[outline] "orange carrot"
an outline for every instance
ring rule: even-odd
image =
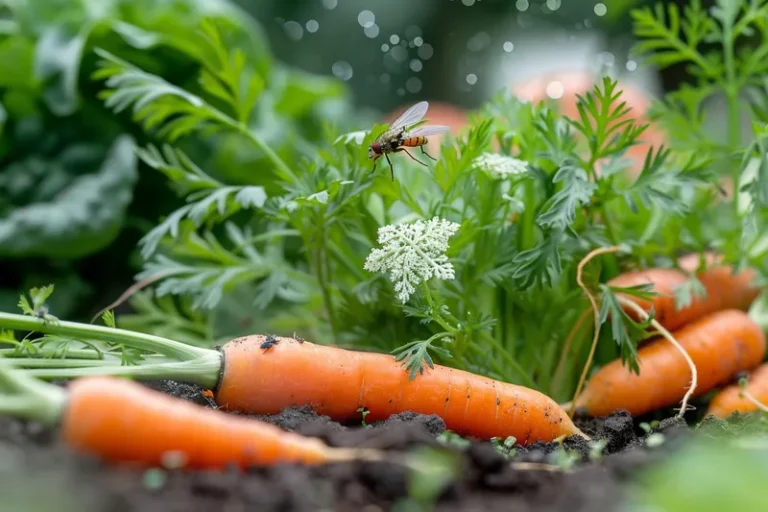
[[[735,412],[746,413],[761,409],[759,403],[765,403],[768,399],[768,363],[766,363],[756,369],[750,374],[746,388],[747,396],[740,397],[741,389],[737,384],[731,385],[725,388],[716,395],[710,402],[707,414],[720,418],[726,418]],[[750,395],[754,400],[750,400]],[[755,404],[755,399],[759,402]]]
[[[682,354],[664,339],[656,339],[638,350],[639,375],[631,372],[618,358],[596,372],[575,402],[575,406],[594,416],[605,416],[618,409],[625,409],[635,416],[673,405],[685,395],[691,381],[691,371]],[[733,378],[738,372],[754,368],[760,364],[764,356],[766,345],[765,335],[760,327],[744,312],[737,310],[726,310],[716,312],[695,321],[673,333],[679,344],[689,355],[697,369],[698,383],[693,396],[698,396],[711,390]]]
[[[4,367],[0,371],[5,385],[21,390],[26,396],[0,397],[0,412],[10,412],[19,416],[59,425],[61,439],[68,446],[78,452],[95,456],[108,463],[158,467],[171,461],[186,469],[223,469],[230,466],[243,468],[289,462],[308,464],[319,464],[339,460],[369,457],[377,452],[329,447],[320,440],[285,431],[276,426],[253,419],[199,406],[121,378],[101,376],[84,377],[71,382],[66,391]],[[23,399],[29,406],[16,406]]]
[[[618,287],[628,287],[649,284],[653,285],[653,291],[660,293],[650,301],[627,295],[626,297],[638,304],[648,313],[653,304],[656,320],[669,330],[676,330],[693,321],[713,312],[728,309],[748,310],[760,292],[760,288],[753,284],[756,278],[756,273],[750,269],[735,275],[730,267],[718,264],[713,254],[707,254],[707,268],[696,275],[707,291],[706,297],[694,295],[689,305],[681,310],[676,309],[674,295],[675,289],[690,280],[686,272],[695,272],[698,266],[699,254],[692,254],[679,259],[679,265],[684,271],[668,268],[658,268],[624,273],[609,281],[608,285]],[[636,313],[625,308],[628,315],[637,320]]]
[[[215,350],[193,346],[153,335],[116,328],[62,321],[51,324],[34,317],[0,312],[0,325],[6,328],[23,329],[88,339],[102,339],[164,356],[138,365],[124,365],[118,360],[104,360],[79,366],[72,359],[57,369],[56,362],[23,370],[28,375],[46,379],[68,379],[92,375],[115,375],[146,379],[169,379],[196,384],[213,391],[216,404],[220,407],[256,414],[277,413],[289,406],[306,405],[339,421],[360,418],[359,408],[369,409],[368,420],[379,420],[405,411],[440,415],[449,429],[459,434],[482,439],[514,436],[520,444],[539,441],[551,441],[562,436],[583,435],[556,401],[538,391],[439,365],[429,368],[412,380],[404,366],[391,355],[356,351],[314,344],[298,338],[250,336],[229,341]]]
[[[539,441],[550,441],[561,436],[583,435],[560,406],[548,396],[528,388],[498,381],[456,369],[437,365],[411,380],[401,364],[390,355],[361,352],[297,341],[291,338],[280,338],[267,350],[258,349],[266,339],[262,336],[249,336],[228,342],[223,346],[224,368],[215,394],[216,402],[222,407],[232,410],[242,410],[264,414],[277,413],[290,405],[308,405],[319,413],[341,421],[356,418],[359,407],[368,409],[367,421],[376,421],[404,411],[438,415],[445,421],[447,428],[459,434],[483,439],[514,436],[521,445]]]

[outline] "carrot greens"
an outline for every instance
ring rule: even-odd
[[[615,289],[603,283],[625,270],[652,266],[675,267],[679,255],[717,250],[729,264],[768,273],[768,237],[758,229],[768,218],[768,91],[760,79],[768,46],[747,37],[756,32],[764,35],[768,1],[722,2],[710,14],[695,0],[681,12],[673,5],[633,10],[638,52],[648,63],[664,67],[685,62],[696,80],[653,102],[650,119],[626,104],[621,82],[610,76],[599,77],[593,88],[577,98],[577,114],[569,118],[550,102],[530,103],[502,90],[471,115],[465,129],[444,137],[429,169],[395,155],[395,182],[386,169],[372,173],[366,147],[387,128],[342,101],[334,106],[344,113],[314,126],[312,137],[291,123],[269,123],[272,110],[301,109],[301,97],[333,96],[342,88],[334,81],[308,76],[294,102],[272,92],[279,74],[269,74],[233,46],[228,25],[206,21],[188,53],[197,61],[197,82],[179,84],[111,51],[96,49],[100,67],[93,78],[104,89],[103,100],[118,116],[129,112],[153,141],[135,151],[142,163],[160,172],[184,202],[144,235],[138,248],[143,267],[136,278],[149,288],[132,296],[133,314],[106,317],[108,327],[61,322],[49,325],[29,313],[40,309],[34,298],[22,315],[0,313],[0,328],[46,333],[79,341],[63,359],[36,340],[30,343],[50,356],[51,366],[25,369],[40,376],[108,371],[128,375],[165,367],[172,375],[190,361],[213,366],[200,350],[245,333],[300,334],[313,342],[393,353],[414,379],[436,362],[542,390],[559,399],[570,397],[592,352],[590,323],[577,323],[592,307],[577,279],[579,263],[595,249],[620,245],[622,252],[601,254],[584,271],[585,286],[599,299],[597,364],[619,357],[636,371],[637,343],[648,336],[649,319],[635,322],[625,313],[617,294],[647,297],[647,289]],[[701,109],[706,99],[719,91],[727,97],[727,134],[712,134]],[[241,171],[235,176],[217,172],[217,161],[203,157],[200,146],[229,145]],[[703,290],[694,277],[674,293],[680,308]],[[110,360],[102,366],[83,356],[90,342]],[[638,150],[662,128],[665,144]],[[83,361],[81,368],[55,368],[56,361]],[[753,134],[742,130],[741,115],[750,115]],[[749,92],[754,99],[745,107],[737,100]],[[26,350],[10,342],[15,356]]]

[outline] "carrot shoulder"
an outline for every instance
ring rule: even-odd
[[[437,365],[410,381],[408,372],[391,355],[353,351],[278,337],[278,343],[268,350],[258,349],[265,339],[261,336],[249,336],[228,342],[222,348],[224,355],[224,368],[216,392],[216,401],[222,407],[262,414],[279,413],[283,408],[294,405],[308,405],[318,412],[339,421],[351,420],[359,415],[358,408],[366,408],[369,412],[365,420],[376,421],[404,411],[438,415],[445,421],[447,428],[459,434],[483,439],[513,436],[522,444],[538,441],[550,441],[563,435],[582,435],[562,408],[548,396],[528,388],[498,381],[456,369]]]
[[[727,387],[714,396],[710,403],[706,414],[721,418],[726,418],[735,412],[744,413],[752,412],[758,410],[759,406],[746,397],[739,397],[741,390],[736,383]],[[768,362],[757,368],[750,374],[746,390],[753,398],[764,404],[768,402]]]
[[[315,464],[329,461],[334,457],[335,451],[319,440],[284,431],[277,426],[203,407],[166,395],[125,379],[99,376],[76,379],[70,383],[61,420],[61,434],[64,442],[75,450],[91,454],[111,463],[129,463],[145,466],[161,466],[165,457],[173,451],[181,454],[185,469],[221,469],[231,465],[243,467],[289,462]]]
[[[713,312],[728,309],[747,310],[760,293],[760,288],[755,285],[756,273],[751,268],[735,274],[729,266],[718,264],[713,254],[708,254],[707,261],[708,268],[696,275],[707,291],[706,297],[694,296],[687,307],[677,310],[675,304],[674,293],[676,288],[686,283],[689,279],[685,272],[676,269],[656,268],[624,273],[606,283],[611,286],[626,287],[648,284],[653,285],[653,290],[659,294],[650,301],[628,296],[648,313],[653,304],[657,321],[670,330],[675,330],[695,320]],[[693,254],[679,259],[679,266],[687,272],[693,272],[697,269],[699,255]],[[635,312],[627,311],[630,316],[637,319]]]
[[[605,416],[618,409],[624,409],[636,416],[678,403],[686,392],[691,380],[690,370],[683,356],[665,339],[655,339],[638,350],[639,374],[633,373],[616,359],[596,372],[574,404],[593,416]],[[698,385],[693,396],[698,396],[709,391],[733,378],[738,372],[754,368],[760,364],[765,353],[766,341],[762,329],[744,312],[737,310],[724,310],[703,317],[673,333],[680,345],[688,352],[698,372]]]

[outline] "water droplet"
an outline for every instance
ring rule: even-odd
[[[389,51],[390,45],[386,43],[385,43],[381,45],[381,49],[384,53],[385,52]]]
[[[602,67],[603,66],[612,67],[615,62],[615,57],[612,53],[608,52],[600,52],[597,57],[598,65]]]
[[[466,6],[472,6],[475,2],[475,0],[462,0],[462,3]]]
[[[416,38],[420,38],[421,34],[422,34],[421,29],[417,26],[413,25],[409,25],[405,30],[405,37],[408,39],[415,40]]]
[[[590,19],[586,19],[585,21],[584,19],[584,24],[585,28],[592,28],[592,22]]]
[[[629,71],[633,71],[637,69],[637,62],[633,60],[629,60],[626,64],[626,69]]]
[[[307,21],[306,26],[306,30],[311,33],[314,33],[318,31],[319,27],[319,23],[315,20],[311,20]]]
[[[466,82],[471,85],[473,85],[477,83],[477,76],[474,74],[468,74],[466,77]]]
[[[413,42],[416,47],[420,47],[422,46],[424,41],[423,40],[422,38],[417,36],[413,40]]]
[[[406,91],[402,88],[400,88],[397,90],[397,94],[400,96],[404,96],[405,92]]]
[[[390,82],[391,78],[389,74],[387,73],[383,73],[380,77],[381,82],[385,84],[387,84]]]
[[[332,65],[332,72],[336,77],[346,81],[352,78],[353,74],[353,70],[352,65],[345,61],[338,61]]]
[[[417,72],[421,71],[423,67],[423,63],[420,60],[416,59],[412,59],[410,62],[410,69],[415,72]]]
[[[303,28],[298,22],[294,21],[289,21],[284,24],[284,29],[287,36],[291,39],[297,41],[301,40],[303,36]]]
[[[406,89],[411,93],[418,93],[422,88],[422,84],[421,80],[417,77],[410,77],[406,82]]]
[[[359,13],[358,18],[358,22],[362,27],[366,28],[374,25],[375,21],[375,17],[374,13],[369,10],[364,10]]]
[[[426,43],[419,48],[418,53],[419,58],[423,60],[429,60],[433,56],[434,52],[433,48],[430,44]]]
[[[380,31],[378,25],[374,24],[372,25],[364,28],[364,32],[367,37],[372,38],[372,39],[377,37],[378,36]]]
[[[399,36],[396,34],[394,34],[390,36],[390,43],[394,45],[398,44],[398,43],[400,40]]]
[[[506,52],[512,52],[514,49],[514,45],[512,42],[508,41],[506,41],[503,45],[503,50]]]
[[[322,0],[324,8],[331,10],[334,9],[337,5],[337,0]]]
[[[561,0],[547,0],[546,2],[546,6],[549,10],[553,11],[557,11],[561,6]]]
[[[564,93],[564,85],[559,81],[551,81],[546,87],[546,92],[547,96],[553,99],[558,99],[562,97]]]
[[[529,3],[528,0],[517,0],[516,4],[516,8],[520,11],[522,12],[526,11],[529,7]]]
[[[481,50],[485,47],[490,44],[491,40],[490,36],[487,32],[481,31],[473,36],[468,42],[467,45],[468,50],[472,52],[476,52]]]
[[[400,46],[394,46],[389,53],[392,57],[394,59],[399,62],[403,62],[407,59],[408,55],[407,51],[404,47]]]
[[[598,16],[604,16],[607,12],[607,7],[605,4],[601,3],[597,3],[594,7],[594,13]]]

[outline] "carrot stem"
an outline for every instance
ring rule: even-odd
[[[19,358],[14,358],[14,366],[21,368],[67,368],[102,367],[116,366],[120,366],[120,359],[112,360],[89,359],[53,358],[36,358],[32,357],[28,358],[21,357]]]
[[[221,369],[221,355],[214,351],[209,351],[213,354],[189,361],[136,365],[121,365],[117,364],[71,368],[61,368],[61,364],[55,368],[31,368],[23,371],[24,373],[41,379],[70,379],[94,375],[120,376],[147,379],[160,379],[177,380],[211,389],[215,388],[218,382]]]
[[[682,418],[687,410],[688,402],[698,385],[698,377],[696,367],[688,352],[683,348],[670,332],[655,320],[651,320],[651,325],[683,355],[691,371],[691,383],[688,390],[682,399],[680,410],[677,417]],[[647,320],[649,316],[643,308],[631,300],[621,296],[617,296],[618,303],[630,308],[643,318]]]
[[[55,425],[61,417],[66,404],[66,394],[65,390],[56,386],[44,383],[22,373],[11,369],[12,365],[4,358],[0,358],[0,385],[7,390],[20,393],[16,396],[5,394],[0,395],[0,414],[11,415],[29,420],[36,421],[49,425]]]
[[[162,354],[172,359],[183,361],[197,359],[202,357],[211,358],[216,351],[197,347],[162,337],[116,328],[67,321],[47,322],[43,319],[35,317],[3,312],[0,312],[0,326],[7,329],[32,331],[49,334],[66,335],[75,337],[120,343],[141,350],[145,350]]]
[[[15,348],[9,348],[5,349],[0,349],[0,357],[19,359],[34,359],[59,358],[59,354],[65,353],[67,359],[77,359],[100,360],[104,360],[104,357],[111,354],[91,349],[69,349],[65,350],[57,348],[49,349],[45,348],[32,352]]]

